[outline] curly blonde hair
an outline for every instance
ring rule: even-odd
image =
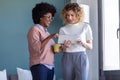
[[[64,23],[67,23],[66,16],[67,11],[73,10],[71,11],[75,12],[76,15],[79,22],[83,22],[84,18],[84,11],[82,7],[80,7],[78,3],[68,3],[63,9],[61,13],[61,15],[62,19],[66,22]]]

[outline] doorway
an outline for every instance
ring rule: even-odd
[[[120,18],[119,15],[120,11],[119,0],[98,0],[98,9],[99,21],[98,19],[99,23],[99,28],[98,28],[99,33],[98,37],[99,35],[99,57],[100,55],[99,60],[99,71],[100,73],[99,72],[100,79],[98,80],[120,80],[120,39],[119,35],[120,33],[119,22],[120,24],[119,19]]]

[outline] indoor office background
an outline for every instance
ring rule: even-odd
[[[63,24],[63,23],[60,17],[60,13],[65,4],[71,0],[0,0],[0,70],[7,69],[7,75],[16,73],[16,68],[19,67],[25,69],[29,69],[29,56],[27,42],[27,33],[29,29],[29,28],[33,26],[33,23],[31,14],[31,10],[35,5],[35,4],[44,1],[42,2],[47,2],[52,4],[56,6],[57,10],[57,14],[56,14],[54,19],[52,23],[48,29],[50,32],[51,33],[55,33],[59,31],[59,29]],[[93,42],[94,49],[88,53],[90,61],[90,72],[89,79],[92,80],[98,80],[98,41],[97,20],[97,0],[90,0],[88,1],[82,0],[86,2],[82,2],[89,5],[90,5],[91,10],[90,13],[90,24],[93,30],[94,44]],[[61,63],[61,59],[62,53],[60,54],[56,54],[55,57],[55,71],[56,79],[62,79]],[[57,43],[57,40],[56,41]]]
[[[0,70],[6,69],[8,75],[14,73],[16,73],[16,68],[19,67],[20,67],[24,69],[29,69],[29,55],[27,43],[27,33],[30,27],[31,27],[35,24],[33,24],[31,11],[33,7],[34,7],[36,3],[42,2],[42,1],[50,3],[56,6],[57,10],[57,14],[55,16],[54,20],[50,26],[50,28],[48,30],[52,33],[57,33],[59,29],[61,25],[62,27],[62,22],[60,18],[60,12],[61,10],[64,6],[66,2],[62,0],[63,1],[59,0],[0,0]],[[55,69],[55,73],[58,78],[60,78],[62,77],[61,72],[61,64],[60,62],[61,58],[61,54],[57,54],[56,56],[55,54],[55,64],[56,68]]]
[[[54,20],[48,29],[50,32],[51,33],[55,33],[59,31],[59,29],[63,24],[63,23],[60,17],[60,13],[65,4],[69,2],[71,0],[0,0],[0,70],[6,69],[8,75],[16,73],[16,68],[19,67],[25,69],[29,69],[29,56],[27,44],[27,33],[29,29],[29,28],[33,26],[33,23],[31,13],[32,8],[34,7],[36,3],[41,2],[47,2],[52,4],[55,5],[56,9],[57,9],[57,13],[55,16]],[[82,4],[86,4],[89,5],[90,9],[90,24],[93,31],[93,39],[94,37],[93,44],[93,50],[88,52],[89,59],[90,63],[90,67],[89,80],[99,80],[99,66],[98,61],[99,63],[98,52],[98,0],[80,0]],[[62,53],[58,54],[55,54],[55,71],[56,79],[58,80],[62,79],[61,64],[61,59]],[[57,39],[54,40],[57,42]]]

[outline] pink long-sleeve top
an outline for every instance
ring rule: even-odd
[[[38,25],[36,25],[30,29],[27,36],[28,40],[28,45],[30,56],[30,67],[34,65],[41,64],[47,65],[54,66],[54,53],[52,47],[52,46],[55,42],[54,43],[53,39],[50,39],[48,43],[46,44],[44,48],[41,48],[41,42],[50,35],[49,32],[45,31],[42,26]]]

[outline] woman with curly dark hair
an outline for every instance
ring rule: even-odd
[[[58,34],[50,34],[47,30],[47,28],[50,24],[53,19],[54,16],[56,12],[56,8],[52,5],[45,2],[43,2],[36,4],[36,5],[32,10],[32,18],[35,25],[30,29],[27,36],[28,40],[28,45],[30,56],[30,68],[33,78],[33,80],[53,80],[54,72],[54,53],[53,48],[52,46],[56,43],[53,41],[53,37],[54,38],[58,37]]]

